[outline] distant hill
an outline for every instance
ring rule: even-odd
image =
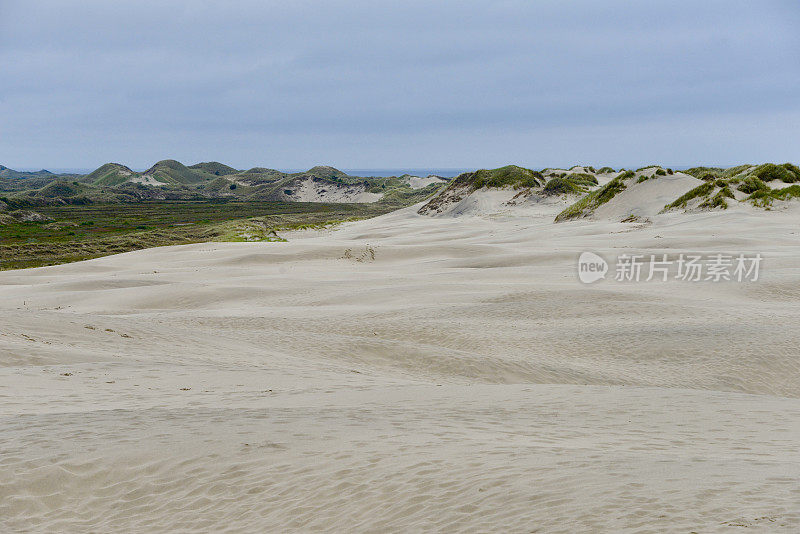
[[[192,170],[216,176],[223,176],[233,174],[238,174],[238,170],[224,164],[217,162],[203,162],[187,167]]]
[[[17,207],[65,204],[132,202],[152,200],[180,200],[225,199],[244,201],[321,202],[326,203],[370,203],[379,202],[400,207],[423,200],[447,182],[439,178],[401,177],[355,177],[330,166],[315,166],[307,171],[290,173],[262,167],[241,171],[218,162],[201,162],[188,167],[175,160],[161,160],[144,172],[139,173],[120,163],[107,163],[86,175],[38,175],[24,179],[0,178],[0,191],[19,192],[2,199]]]
[[[7,178],[24,179],[36,177],[40,177],[57,176],[52,173],[44,169],[37,171],[19,171],[0,165],[0,178]]]
[[[163,160],[158,162],[141,175],[145,177],[151,177],[159,182],[169,184],[197,184],[213,179],[207,173],[190,169],[181,163],[175,160]]]
[[[117,163],[106,163],[99,168],[85,176],[79,181],[97,186],[113,186],[121,184],[128,181],[133,177],[139,175],[127,167]]]
[[[19,171],[0,165],[0,191],[20,191],[40,188],[59,178],[72,179],[80,177],[80,175],[68,174],[55,174],[43,169],[38,171]]]
[[[304,174],[314,176],[321,178],[325,178],[329,179],[334,178],[347,178],[349,175],[333,167],[327,166],[316,166],[303,173]]]

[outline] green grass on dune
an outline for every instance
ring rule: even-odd
[[[734,199],[735,197],[732,191],[728,185],[724,185],[712,196],[707,199],[699,205],[699,208],[712,209],[727,209],[728,207],[727,199]]]
[[[757,190],[746,199],[752,201],[753,205],[759,207],[770,208],[775,200],[786,201],[795,198],[800,198],[800,185],[794,185],[780,189]]]
[[[235,174],[239,172],[238,170],[224,164],[214,161],[212,162],[203,162],[186,167],[192,171],[205,173],[209,175],[220,176]]]
[[[756,177],[765,182],[779,180],[785,183],[793,183],[800,182],[800,168],[790,163],[780,165],[768,163],[759,166],[754,169],[751,174]]]
[[[695,199],[700,199],[697,208],[708,209],[728,209],[728,199],[735,199],[733,188],[750,196],[743,200],[751,201],[754,206],[769,208],[775,200],[788,200],[799,196],[800,186],[793,186],[780,189],[772,189],[768,183],[776,181],[791,184],[800,183],[800,168],[791,163],[777,164],[767,163],[756,166],[752,165],[741,165],[729,168],[698,167],[683,171],[705,181],[705,183],[693,189],[666,206],[663,211],[678,208],[686,208],[689,202]]]
[[[543,188],[542,193],[547,195],[568,194],[579,194],[586,193],[592,187],[598,183],[596,178],[590,174],[582,173],[574,173],[561,177],[560,175],[550,179]]]
[[[769,191],[770,187],[763,181],[755,176],[749,176],[735,183],[739,184],[736,189],[747,194],[751,194],[757,191]],[[732,179],[730,183],[734,182]]]
[[[705,197],[709,196],[715,189],[715,182],[705,182],[689,191],[671,203],[665,206],[665,210],[680,208],[685,208],[688,202],[696,198]]]
[[[626,181],[634,177],[635,173],[632,171],[626,171],[613,179],[602,187],[586,195],[576,202],[564,210],[556,217],[555,222],[559,222],[584,217],[589,215],[598,207],[606,203],[619,193],[627,188]]]
[[[509,165],[491,170],[483,169],[471,173],[466,173],[460,177],[465,177],[464,181],[472,185],[475,189],[479,189],[483,187],[495,188],[512,187],[516,189],[530,187],[536,187],[543,184],[544,180],[543,176],[539,172],[514,165]]]
[[[86,183],[96,186],[115,186],[124,183],[134,176],[139,175],[124,165],[113,163],[107,163],[82,178],[80,182]]]
[[[192,170],[176,160],[163,160],[158,162],[142,174],[151,177],[160,182],[170,184],[197,184],[212,179],[213,176],[201,170]]]

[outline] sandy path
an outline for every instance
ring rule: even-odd
[[[148,250],[58,267],[0,273],[0,531],[420,531],[572,532],[576,531],[697,532],[755,531],[794,532],[800,528],[800,383],[797,324],[800,317],[800,251],[795,212],[748,212],[659,216],[651,226],[583,221],[553,225],[550,213],[430,219],[406,210],[318,235],[293,236],[288,243],[204,244]],[[576,257],[586,249],[611,257],[622,252],[760,252],[766,257],[761,280],[754,284],[665,282],[579,284],[575,272]]]

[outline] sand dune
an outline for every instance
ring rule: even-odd
[[[595,210],[592,216],[597,219],[606,219],[619,221],[631,216],[642,217],[651,217],[662,211],[665,206],[692,189],[704,182],[689,175],[678,172],[672,175],[658,176],[639,183],[634,180],[632,184],[609,201]]]
[[[362,184],[342,184],[332,183],[311,178],[305,178],[303,179],[297,179],[299,183],[297,189],[291,195],[283,194],[283,199],[288,201],[309,202],[345,202],[368,203],[379,201],[383,195],[379,193],[373,193],[366,191],[366,187]]]
[[[286,243],[216,243],[154,249],[61,266],[0,273],[0,532],[488,531],[507,532],[796,532],[800,527],[800,466],[796,445],[800,435],[800,361],[797,357],[800,247],[796,207],[776,212],[740,209],[719,212],[651,214],[650,223],[619,223],[612,217],[552,224],[563,203],[474,196],[456,216],[418,216],[418,206],[330,231],[290,234]],[[610,259],[621,253],[761,253],[765,259],[758,282],[602,282],[583,286],[576,277],[576,257],[587,249]]]

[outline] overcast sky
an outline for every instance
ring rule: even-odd
[[[165,157],[192,163],[214,159],[238,167],[307,168],[318,163],[351,168],[491,167],[511,163],[534,167],[583,163],[616,166],[661,163],[670,166],[800,160],[800,3],[795,0],[748,2],[731,1],[445,1],[239,2],[99,1],[65,2],[0,0],[0,163],[13,168],[93,168],[112,160],[140,170]]]

